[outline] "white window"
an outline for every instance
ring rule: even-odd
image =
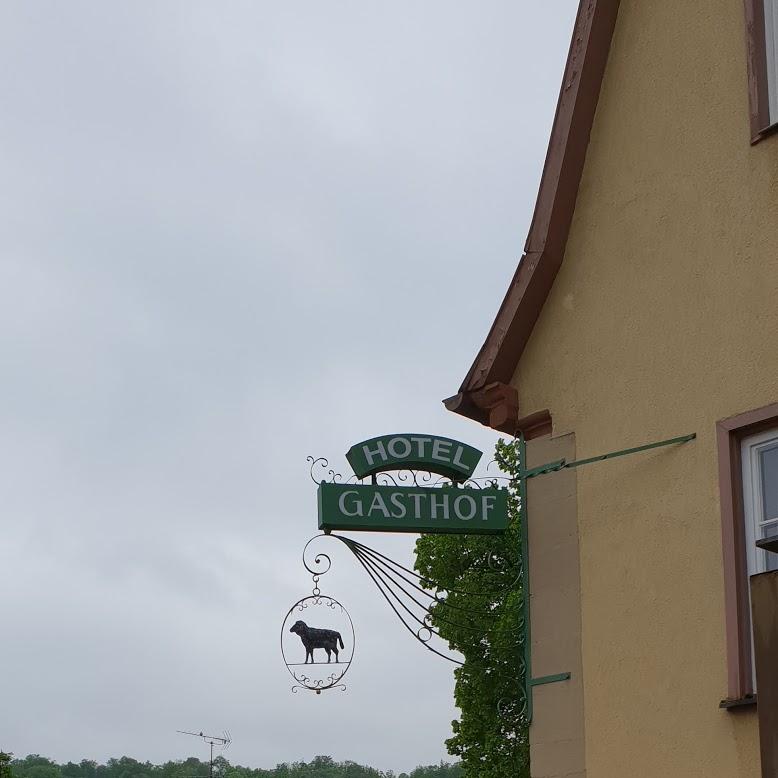
[[[765,49],[767,69],[767,79],[769,99],[769,120],[771,124],[778,121],[778,0],[763,0],[764,4],[765,31],[766,43]]]
[[[778,554],[768,552],[759,548],[755,544],[757,540],[778,535],[778,429],[745,438],[742,442],[741,447],[745,534],[748,576],[778,569]],[[751,642],[753,690],[756,690],[756,675],[752,640]]]
[[[778,535],[778,430],[774,430],[747,438],[742,441],[743,489],[746,549],[748,560],[748,571],[749,575],[778,569],[778,554],[767,552],[756,547],[755,542],[761,539]]]

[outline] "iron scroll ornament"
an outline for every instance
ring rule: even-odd
[[[296,682],[293,692],[302,687],[318,692],[331,688],[346,688],[339,681],[347,670],[314,677],[310,674],[313,664],[306,653],[303,670],[294,670],[298,665],[288,662],[289,651],[284,648],[285,631],[295,628],[289,616],[305,614],[312,605],[321,604],[321,592],[318,586],[319,578],[330,570],[332,561],[328,554],[320,552],[314,556],[308,554],[311,543],[323,537],[335,538],[346,546],[407,632],[430,652],[456,665],[463,665],[462,657],[452,651],[439,629],[449,626],[475,633],[491,632],[490,626],[484,626],[484,617],[491,618],[494,599],[500,601],[514,589],[521,576],[520,563],[499,557],[487,548],[480,561],[486,570],[499,574],[499,580],[492,579],[492,591],[469,592],[446,589],[370,547],[332,532],[336,527],[322,527],[324,533],[310,538],[303,550],[303,566],[313,576],[314,585],[313,596],[299,601],[287,613],[282,630],[282,651],[288,669]],[[323,484],[363,485],[367,481],[374,486],[422,488],[436,493],[453,488],[463,495],[499,488],[499,482],[510,482],[510,477],[499,475],[474,476],[458,479],[425,469],[395,468],[391,473],[383,471],[368,474],[366,478],[354,473],[345,476],[331,467],[327,458],[308,456],[311,480],[321,489]],[[458,595],[467,595],[475,599],[466,605]],[[308,624],[303,622],[301,629],[309,629]],[[349,631],[353,633],[353,624],[349,622]],[[334,609],[343,608],[336,601]],[[328,666],[324,661],[317,669]]]
[[[303,565],[312,576],[314,586],[311,595],[302,598],[292,605],[283,620],[280,639],[282,656],[287,669],[295,680],[292,690],[294,694],[300,689],[310,690],[317,694],[330,689],[345,691],[346,686],[342,681],[352,662],[356,643],[353,622],[346,608],[335,598],[322,594],[319,585],[320,577],[330,570],[331,560],[327,554],[319,553],[310,564],[305,560],[310,540],[303,550]],[[326,655],[326,661],[317,661],[321,656],[322,649]],[[327,624],[327,629],[312,624]],[[312,621],[310,626],[306,620]]]
[[[315,457],[309,455],[306,459],[309,464],[309,474],[312,482],[318,486],[323,483],[338,483],[357,484],[369,482],[377,485],[427,487],[439,488],[454,485],[453,479],[422,469],[413,469],[409,468],[399,469],[392,472],[379,472],[365,478],[360,478],[354,474],[346,476],[331,467],[327,458],[323,457]],[[457,482],[459,486],[474,489],[481,489],[498,486],[501,482],[505,484],[512,480],[509,476],[492,474],[487,476],[471,477]]]
[[[320,594],[316,595],[312,594],[299,600],[289,609],[283,623],[281,633],[281,650],[284,661],[295,682],[291,689],[296,694],[299,688],[319,693],[334,688],[345,692],[346,686],[342,681],[352,662],[355,644],[355,633],[352,620],[344,606],[334,598]],[[335,661],[317,661],[316,649],[327,648],[323,645],[315,645],[310,649],[303,641],[299,631],[294,629],[299,623],[303,623],[305,627],[314,632],[332,632],[338,635],[340,639]],[[321,614],[327,611],[330,618],[339,618],[347,624],[347,630],[327,630],[309,627],[301,617],[309,617],[308,614],[321,621]],[[292,651],[295,644],[301,647],[296,649],[298,654],[303,654],[301,648],[305,648],[305,657],[303,661],[293,661]],[[314,613],[318,608],[322,609],[320,613]],[[285,639],[288,634],[293,640]]]
[[[456,665],[463,665],[462,661],[447,651],[447,645],[436,624],[446,624],[474,632],[483,632],[483,626],[474,623],[472,619],[491,615],[487,600],[501,599],[513,591],[520,578],[521,570],[490,552],[483,563],[490,571],[504,574],[505,582],[497,592],[469,592],[443,588],[376,550],[343,535],[326,532],[311,538],[304,547],[303,562],[305,569],[312,573],[315,585],[314,597],[321,596],[317,584],[320,576],[330,570],[331,560],[327,554],[318,552],[310,566],[306,558],[306,553],[313,542],[323,538],[330,538],[339,541],[350,551],[407,632],[430,652]],[[465,594],[484,599],[484,607],[466,608],[449,601],[449,594]]]

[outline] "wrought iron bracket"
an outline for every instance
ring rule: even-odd
[[[484,563],[492,570],[504,572],[508,579],[505,586],[496,592],[466,592],[453,589],[445,589],[369,546],[342,535],[327,532],[313,537],[306,543],[303,553],[303,564],[308,571],[315,574],[314,582],[331,568],[331,558],[326,554],[319,552],[310,564],[306,559],[306,553],[312,541],[325,537],[337,539],[351,552],[403,626],[414,638],[432,653],[457,665],[464,664],[461,660],[430,644],[435,637],[444,640],[433,622],[433,609],[436,609],[434,620],[440,623],[480,632],[482,628],[469,623],[469,617],[490,615],[487,605],[482,610],[462,607],[447,601],[449,594],[466,594],[487,599],[500,599],[512,591],[520,579],[520,571],[506,566],[491,552]]]
[[[528,520],[526,483],[529,479],[550,473],[642,452],[661,447],[685,443],[696,439],[696,432],[686,435],[569,462],[564,459],[552,461],[538,467],[525,469],[526,455],[526,441],[521,433],[517,438],[519,471],[516,475],[519,488],[519,514],[522,544],[522,565],[524,593],[523,604],[525,686],[526,704],[526,722],[531,723],[533,715],[533,700],[532,689],[537,686],[569,680],[572,676],[569,672],[533,678],[531,671],[531,629],[529,569]]]
[[[571,677],[571,672],[566,672],[564,673],[555,674],[529,679],[528,685],[531,687],[553,683],[569,680]]]
[[[656,448],[688,442],[696,438],[696,433],[626,449],[616,451],[579,460],[568,462],[564,459],[555,460],[535,468],[526,470],[519,476],[527,479],[569,468],[573,468],[588,464],[594,463],[649,450]]]

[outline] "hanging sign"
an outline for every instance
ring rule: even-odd
[[[430,435],[412,434],[397,434],[378,437],[353,445],[347,453],[346,457],[356,476],[360,479],[378,472],[405,469],[419,469],[442,475],[454,481],[462,481],[471,477],[483,453],[470,446],[448,438]]]
[[[440,488],[366,485],[322,482],[318,488],[318,506],[319,528],[325,530],[351,530],[395,532],[492,534],[504,532],[508,526],[507,490],[494,487],[475,489],[446,486]]]

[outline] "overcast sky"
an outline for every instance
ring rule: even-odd
[[[357,628],[357,650],[345,693],[294,694],[277,646],[280,624],[289,606],[311,589],[299,552],[316,530],[316,497],[305,456],[328,456],[339,466],[349,445],[373,435],[409,431],[450,435],[491,452],[497,435],[445,411],[440,399],[455,393],[489,327],[516,265],[530,219],[576,6],[575,1],[513,2],[475,0],[134,2],[17,0],[0,7],[0,748],[64,760],[125,755],[156,762],[208,751],[175,729],[231,730],[230,761],[262,768],[325,753],[399,771],[442,759],[454,715],[452,670],[406,635],[352,560],[339,552],[321,587],[348,606]],[[413,538],[373,534],[358,538],[410,562]]]

